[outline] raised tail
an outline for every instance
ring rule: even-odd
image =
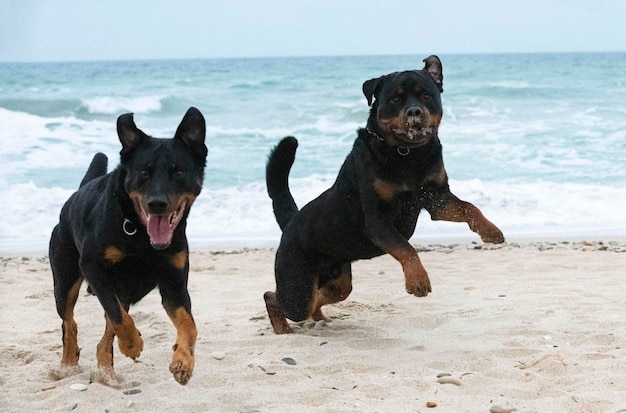
[[[108,163],[108,159],[106,155],[102,153],[97,153],[93,158],[86,173],[81,182],[79,187],[83,186],[90,181],[101,176],[106,175],[107,171]]]
[[[299,210],[293,198],[289,189],[288,182],[289,173],[295,159],[295,153],[299,142],[293,137],[289,136],[284,138],[274,147],[269,156],[266,168],[266,183],[269,196],[272,200],[274,215],[282,231]]]

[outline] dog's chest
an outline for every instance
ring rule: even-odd
[[[391,201],[399,196],[399,195],[408,193],[415,192],[416,188],[415,184],[411,185],[407,182],[397,182],[389,180],[385,180],[384,178],[376,178],[373,183],[373,187],[375,191],[378,195],[381,200],[386,201]]]

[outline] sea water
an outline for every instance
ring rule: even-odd
[[[357,129],[364,126],[370,110],[361,90],[363,81],[394,71],[420,69],[427,54],[408,56],[306,57],[282,58],[39,63],[0,63],[0,193],[4,212],[0,224],[0,251],[44,250],[63,203],[77,188],[95,152],[104,152],[109,158],[109,170],[118,165],[120,145],[116,132],[116,117],[133,111],[138,128],[155,137],[171,137],[189,106],[198,107],[206,118],[208,157],[203,191],[190,212],[187,232],[192,246],[276,246],[280,236],[263,181],[267,153],[283,136],[294,135],[300,144],[290,179],[292,192],[300,207],[331,185],[355,138]],[[444,150],[444,160],[453,193],[477,206],[509,236],[532,234],[543,236],[626,236],[626,53],[586,54],[523,54],[441,55],[444,76],[443,119],[439,133]],[[472,236],[465,223],[432,222],[426,211],[420,216],[414,242],[436,237]]]

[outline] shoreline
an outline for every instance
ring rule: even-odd
[[[506,236],[505,246],[511,244],[550,243],[570,242],[572,243],[589,242],[593,243],[602,242],[606,244],[611,243],[626,244],[626,235],[622,235],[616,231],[601,230],[595,231],[590,230],[581,232],[565,231],[554,233],[514,233]],[[265,238],[243,239],[216,238],[209,240],[189,240],[189,251],[226,251],[233,252],[254,249],[277,249],[280,238]],[[488,245],[492,244],[484,244],[476,234],[469,232],[463,235],[451,234],[435,235],[429,234],[413,236],[409,241],[412,245],[418,249],[432,245],[459,245],[463,244]],[[40,255],[47,255],[47,248],[29,248],[21,245],[0,250],[0,257],[11,257],[23,255],[33,256]]]
[[[410,243],[419,251],[431,251],[435,247],[447,249],[499,249],[507,247],[545,246],[546,247],[559,245],[566,246],[571,244],[580,246],[580,248],[605,245],[606,250],[617,250],[626,249],[626,237],[622,236],[536,236],[527,235],[515,237],[510,237],[502,244],[494,244],[484,243],[478,238],[449,236],[437,237],[411,238]],[[264,240],[244,243],[238,240],[221,240],[213,242],[206,242],[196,245],[190,243],[189,248],[190,254],[197,252],[222,253],[237,253],[260,250],[276,250],[279,241]],[[48,250],[32,249],[17,247],[7,251],[0,251],[0,258],[8,258],[24,256],[48,256]]]

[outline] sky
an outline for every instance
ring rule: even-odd
[[[626,0],[428,0],[155,0],[0,0],[0,61],[73,61],[296,56],[425,54],[626,51]]]

